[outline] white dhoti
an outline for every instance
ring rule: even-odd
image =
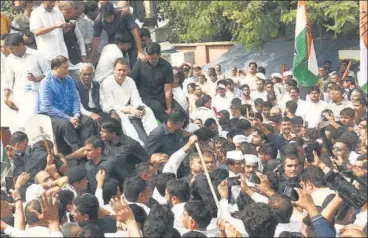
[[[121,112],[118,112],[119,117],[120,115],[121,120],[123,133],[128,136],[139,142],[143,147],[144,143],[144,142],[141,141],[137,132],[133,125],[130,121],[129,119],[129,115]],[[153,112],[149,107],[145,107],[146,112],[144,116],[141,120],[143,125],[143,127],[147,135],[149,135],[158,125],[155,117]]]

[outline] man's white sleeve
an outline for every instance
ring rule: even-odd
[[[164,167],[162,172],[165,173],[173,173],[176,175],[177,175],[177,171],[180,165],[185,158],[188,154],[189,153],[184,152],[183,148],[180,149],[170,156],[169,160],[166,163]]]

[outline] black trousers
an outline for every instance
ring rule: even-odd
[[[68,119],[61,118],[55,117],[50,117],[52,122],[53,131],[55,135],[56,144],[57,144],[59,152],[64,154],[68,154],[77,150],[82,146],[85,140],[94,135],[98,134],[97,128],[95,122],[91,118],[82,115],[80,118],[80,127],[75,129]]]
[[[148,137],[147,134],[145,130],[142,122],[141,119],[132,117],[128,119],[130,120],[130,121],[134,127],[137,133],[140,140],[141,140],[144,144]]]
[[[152,112],[153,111],[156,118],[158,120],[162,123],[166,121],[167,120],[169,115],[166,112],[166,105],[161,100],[149,98],[150,99],[143,99],[143,101],[147,106],[151,108]],[[172,109],[177,109],[181,111],[185,116],[185,121],[184,128],[189,122],[189,116],[187,111],[182,107],[173,99],[172,102]]]

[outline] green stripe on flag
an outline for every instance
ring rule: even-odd
[[[368,86],[367,81],[364,85],[360,86],[361,89],[367,94],[368,94]]]
[[[295,42],[295,48],[296,54],[294,57],[293,68],[293,72],[294,76],[299,82],[302,86],[307,87],[311,87],[317,84],[319,78],[310,71],[308,67],[308,56],[307,35],[306,28],[296,37]]]

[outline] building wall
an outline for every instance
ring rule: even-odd
[[[205,42],[201,43],[197,43],[177,44],[173,44],[175,48],[178,52],[194,52],[195,58],[195,64],[199,66],[202,66],[207,64],[217,59],[222,55],[228,51],[233,45],[235,43],[231,42]]]

